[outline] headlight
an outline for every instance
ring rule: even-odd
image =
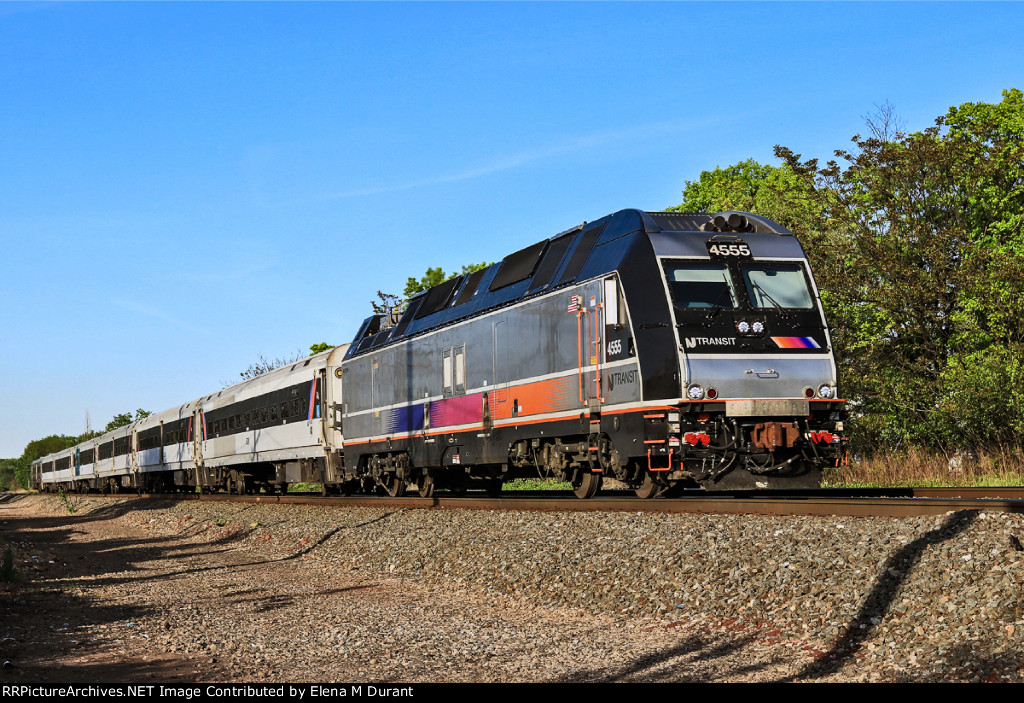
[[[752,329],[754,333],[759,334],[763,333],[764,329],[764,323],[760,321],[755,321],[752,325]]]
[[[737,330],[742,334],[748,334],[751,328],[749,323],[745,320],[741,320],[736,324]]]
[[[695,384],[688,387],[688,397],[692,400],[701,400],[704,396],[704,389],[699,385]]]
[[[818,387],[817,392],[819,397],[824,398],[831,398],[833,394],[832,388],[827,384],[823,384]]]

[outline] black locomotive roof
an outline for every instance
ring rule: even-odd
[[[699,213],[649,212],[627,209],[570,229],[511,254],[488,268],[447,281],[412,298],[395,325],[383,325],[386,316],[378,315],[365,319],[347,354],[348,358],[421,334],[488,311],[616,270],[637,239],[635,235],[644,235],[654,248],[655,256],[708,256],[706,242],[713,237],[742,237],[749,245],[754,256],[803,258],[803,252],[793,233],[771,220],[748,213],[730,212],[713,214]]]

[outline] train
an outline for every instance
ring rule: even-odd
[[[33,462],[33,480],[42,490],[285,492],[291,482],[318,482],[324,492],[433,496],[436,490],[500,493],[503,483],[517,477],[551,478],[570,483],[578,498],[593,498],[609,478],[647,498],[695,489],[710,491],[819,487],[823,471],[844,456],[846,407],[838,392],[836,364],[826,319],[805,251],[794,234],[770,219],[746,212],[684,213],[627,209],[576,226],[524,248],[481,270],[457,276],[410,298],[403,306],[364,319],[351,342],[146,418]]]

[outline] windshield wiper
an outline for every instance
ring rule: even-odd
[[[784,318],[784,319],[789,317],[789,313],[761,286],[755,280],[750,280],[751,287],[759,292],[772,303],[775,308],[780,312],[780,316]]]

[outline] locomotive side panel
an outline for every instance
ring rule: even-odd
[[[551,435],[554,423],[562,423],[561,434],[587,435],[589,427],[579,419],[600,392],[613,404],[639,401],[638,370],[628,342],[617,336],[616,360],[608,367],[604,313],[605,282],[599,280],[568,288],[405,341],[387,349],[355,357],[344,364],[347,398],[345,418],[346,458],[352,471],[367,470],[371,458],[407,452],[414,473],[419,468],[507,465],[511,443]],[[629,331],[625,310],[610,327]],[[617,284],[607,288],[617,295]]]

